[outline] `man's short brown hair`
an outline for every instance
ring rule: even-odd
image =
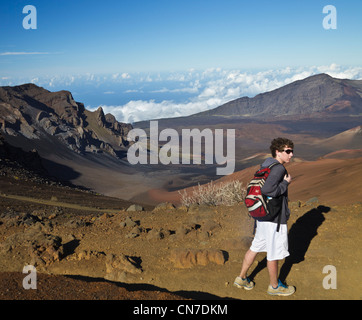
[[[294,148],[294,144],[291,140],[284,138],[279,138],[281,137],[272,140],[270,148],[272,156],[275,158],[276,156],[276,151],[282,152],[286,146],[287,147],[292,149]]]

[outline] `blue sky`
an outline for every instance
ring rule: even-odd
[[[222,97],[215,94],[215,102],[204,103],[201,109],[216,107],[219,102],[242,95],[252,95],[292,80],[301,75],[309,75],[323,70],[355,78],[361,78],[362,40],[362,1],[358,0],[251,1],[237,0],[182,0],[123,0],[111,1],[37,0],[25,1],[7,0],[0,3],[0,85],[13,85],[31,81],[52,90],[66,89],[72,91],[77,99],[94,108],[100,105],[119,110],[131,102],[140,101],[154,109],[166,102],[178,105],[177,111],[194,102],[201,102],[206,93],[212,94],[211,87],[218,83],[222,88],[233,73],[236,81]],[[325,30],[321,24],[326,15],[322,11],[325,5],[334,5],[337,11],[337,30]],[[37,30],[25,30],[22,23],[27,14],[22,13],[24,6],[30,4],[36,7],[37,13]],[[254,81],[255,88],[250,91],[250,81]],[[280,77],[269,75],[273,72]],[[245,89],[249,80],[249,90]]]

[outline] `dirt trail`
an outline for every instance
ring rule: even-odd
[[[16,195],[0,194],[0,197],[27,202],[28,202],[49,206],[66,208],[85,211],[96,212],[103,212],[107,211],[109,213],[117,213],[121,210],[107,209],[103,209],[92,207],[83,206],[75,204],[56,201],[57,200],[49,200],[39,199],[28,197]]]

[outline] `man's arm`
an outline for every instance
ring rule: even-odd
[[[264,185],[261,189],[262,193],[263,194],[270,197],[277,197],[285,193],[288,187],[289,183],[288,179],[283,179],[286,171],[283,165],[277,165],[272,168],[270,173]]]

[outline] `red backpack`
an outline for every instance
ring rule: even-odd
[[[271,221],[280,213],[280,209],[275,210],[275,204],[272,205],[272,209],[268,204],[273,199],[262,194],[261,189],[264,185],[266,180],[268,177],[273,166],[280,163],[274,162],[269,166],[265,168],[259,170],[254,174],[254,178],[250,181],[247,187],[246,197],[244,201],[247,208],[249,212],[250,216],[259,221]],[[281,204],[280,199],[274,198],[273,202]],[[278,224],[278,232],[279,230],[279,222]]]

